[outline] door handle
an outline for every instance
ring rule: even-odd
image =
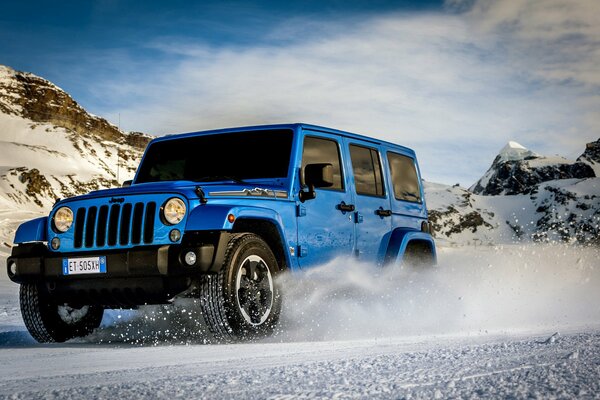
[[[377,210],[376,209],[375,214],[381,217],[388,217],[392,215],[392,211],[390,210],[385,210],[382,208],[381,208]]]
[[[355,206],[352,204],[347,204],[343,201],[337,205],[336,206],[337,209],[343,212],[351,212],[355,210]]]

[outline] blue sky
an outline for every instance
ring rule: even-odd
[[[307,122],[363,133],[412,147],[418,152],[424,179],[468,186],[485,172],[498,150],[512,139],[541,154],[578,157],[586,142],[600,138],[600,28],[594,16],[600,15],[600,2],[593,0],[459,0],[433,1],[202,1],[108,1],[14,2],[4,3],[0,21],[0,63],[45,77],[70,93],[84,108],[117,124],[120,115],[122,128],[158,135],[228,126],[284,122]]]

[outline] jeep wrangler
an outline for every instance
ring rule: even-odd
[[[59,342],[86,335],[99,326],[106,308],[130,308],[150,304],[167,304],[177,297],[198,297],[202,314],[211,332],[220,340],[238,340],[266,336],[276,328],[282,306],[281,295],[284,290],[276,276],[287,270],[292,272],[322,264],[337,256],[349,256],[383,266],[403,262],[435,264],[436,258],[415,152],[405,147],[363,136],[322,127],[303,124],[287,124],[206,131],[160,137],[150,141],[133,180],[116,189],[101,190],[57,202],[48,216],[25,222],[17,230],[11,255],[6,262],[9,278],[20,285],[20,307],[27,330],[38,342]]]

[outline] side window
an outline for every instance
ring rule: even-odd
[[[333,186],[325,189],[342,190],[344,189],[339,149],[337,142],[329,139],[306,136],[304,142],[302,161],[302,171],[306,165],[316,163],[330,163],[333,167]]]
[[[350,154],[354,176],[355,185],[357,194],[376,196],[384,196],[384,188],[382,178],[380,158],[378,152],[374,149],[364,147],[356,145],[350,145]]]
[[[414,161],[412,158],[394,153],[388,153],[388,159],[390,167],[395,198],[398,200],[413,202],[421,202],[420,186]]]

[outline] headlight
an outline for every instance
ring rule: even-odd
[[[63,233],[67,231],[72,226],[73,220],[73,213],[71,209],[67,207],[60,207],[55,213],[53,219],[53,224],[58,232]]]
[[[182,221],[184,217],[186,212],[186,208],[185,204],[181,199],[177,198],[171,198],[166,202],[162,208],[163,217],[166,222],[171,225],[175,225]]]

